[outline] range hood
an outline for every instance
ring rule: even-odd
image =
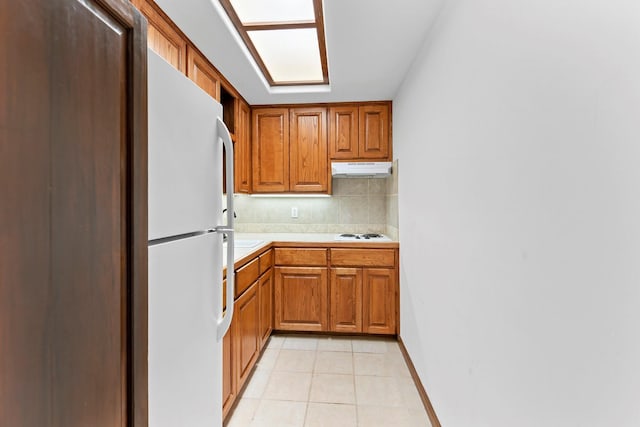
[[[332,177],[337,178],[384,178],[390,176],[392,171],[392,162],[331,162]]]

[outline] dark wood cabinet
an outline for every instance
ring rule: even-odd
[[[275,267],[275,322],[274,329],[281,330],[312,331],[328,331],[328,298],[327,267]]]
[[[289,143],[290,149],[290,155],[289,172],[290,176],[289,191],[294,192],[328,192],[329,171],[327,164],[327,151],[326,108],[292,108],[289,113],[290,127]]]
[[[113,0],[27,0],[2,2],[0,24],[2,30],[0,82],[0,242],[2,262],[0,269],[0,425],[21,427],[140,426],[147,426],[147,210],[146,31],[143,17],[129,3]]]

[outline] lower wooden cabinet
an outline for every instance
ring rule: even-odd
[[[311,331],[328,331],[328,296],[327,267],[275,267],[275,329],[280,330]]]
[[[330,291],[330,330],[337,332],[347,332],[356,333],[362,331],[362,268],[331,268]]]
[[[396,317],[397,297],[396,293],[397,287],[395,270],[389,269],[363,268],[363,301],[362,305],[363,315],[363,319],[362,332],[373,334],[396,334]]]
[[[272,270],[270,269],[260,277],[258,284],[259,288],[260,313],[259,316],[259,346],[261,350],[266,343],[273,329],[273,277]]]
[[[225,418],[229,412],[237,396],[237,389],[236,385],[234,356],[233,345],[235,339],[234,328],[236,322],[233,322],[227,333],[223,339],[222,347],[223,355],[223,418]]]
[[[336,332],[364,333],[377,334],[396,334],[396,282],[394,269],[374,268],[331,268],[330,295],[330,330]]]
[[[247,379],[259,355],[259,341],[260,337],[259,324],[259,305],[258,282],[254,282],[235,302],[234,315],[234,320],[236,324],[235,331],[236,336],[234,350],[237,359],[236,374],[235,372],[237,389],[240,390]]]

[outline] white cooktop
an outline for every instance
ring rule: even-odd
[[[347,241],[370,242],[378,242],[391,241],[391,239],[386,236],[382,234],[374,233],[354,234],[350,233],[340,234],[335,236],[335,241]]]

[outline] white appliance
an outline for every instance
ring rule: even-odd
[[[149,49],[148,54],[148,163],[149,224],[148,344],[149,426],[154,427],[222,427],[222,341],[233,315],[234,275],[230,273],[227,283],[226,314],[222,308],[222,275],[223,233],[228,236],[227,265],[233,265],[233,191],[227,193],[226,225],[222,226],[222,197],[223,143],[226,149],[226,177],[228,188],[233,189],[233,148],[229,134],[221,119],[223,108],[193,83]]]
[[[332,177],[337,178],[384,178],[390,176],[392,172],[392,162],[331,162]]]

